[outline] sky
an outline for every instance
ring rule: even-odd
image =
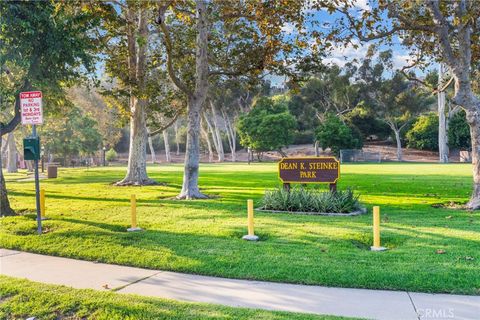
[[[362,43],[358,40],[354,40],[353,43],[359,47],[355,48],[351,45],[334,44],[331,50],[323,61],[326,64],[336,64],[343,67],[346,63],[355,59],[359,60],[365,57],[368,47],[374,42]],[[393,61],[394,69],[399,69],[409,64],[409,54],[407,50],[401,46],[399,38],[395,36],[392,47],[380,46],[380,50],[392,49],[393,53]],[[325,22],[334,22],[339,16],[339,14],[331,14],[324,10],[313,10],[306,8],[306,11],[312,14],[311,20],[322,23]],[[370,10],[371,1],[367,0],[356,0],[355,3],[356,7],[355,10],[356,14],[361,14],[362,10]],[[267,78],[271,81],[272,86],[282,87],[286,79],[284,76],[271,75]],[[282,29],[286,35],[294,35],[297,31],[292,24],[286,23],[282,28]],[[310,23],[306,23],[306,27],[307,31],[312,31],[313,29]]]

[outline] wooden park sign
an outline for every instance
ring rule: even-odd
[[[282,158],[279,164],[279,177],[283,182],[285,189],[290,190],[290,183],[298,183],[302,184],[313,183],[329,183],[331,192],[336,190],[336,183],[340,175],[340,162],[334,157],[306,157],[302,158]]]

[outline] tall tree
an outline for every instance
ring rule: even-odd
[[[112,1],[102,5],[104,9],[102,28],[98,34],[104,41],[103,49],[106,55],[106,61],[105,68],[114,83],[106,92],[113,96],[126,102],[128,106],[125,110],[129,116],[130,128],[129,153],[126,176],[116,185],[146,185],[156,183],[148,178],[146,164],[147,131],[146,124],[146,110],[148,105],[147,84],[148,68],[152,66],[152,53],[156,51],[148,45],[152,44],[149,26],[151,20],[150,1],[143,1],[139,2],[131,1],[120,2]]]
[[[266,3],[257,1],[213,1],[197,0],[193,3],[188,1],[169,1],[160,3],[157,22],[163,35],[167,56],[167,69],[173,82],[187,97],[187,141],[183,184],[178,199],[206,198],[200,191],[198,183],[199,169],[199,141],[201,112],[208,94],[210,77],[245,75],[249,73],[258,75],[267,68],[275,66],[277,69],[289,67],[289,63],[282,63],[293,50],[293,42],[304,48],[307,46],[306,41],[299,41],[298,37],[292,38],[287,46],[282,30],[283,24],[291,22],[301,26],[304,19],[303,1],[274,1]],[[195,73],[185,69],[185,65],[195,65]],[[166,15],[167,10],[172,14]]]
[[[448,133],[447,130],[446,105],[446,94],[444,90],[440,90],[444,82],[444,74],[445,72],[443,64],[439,64],[438,77],[438,86],[437,100],[439,123],[438,139],[439,153],[439,163],[448,163],[449,161]]]
[[[361,80],[360,97],[364,98],[360,105],[372,108],[377,117],[388,125],[392,131],[396,142],[397,150],[397,161],[403,161],[401,134],[410,123],[414,120],[416,116],[430,107],[432,103],[432,98],[422,85],[406,79],[402,72],[396,71],[390,76],[391,69],[393,71],[392,51],[388,50],[379,53],[375,60],[376,53],[375,46],[371,46],[366,56],[363,60],[356,74],[357,78]]]
[[[465,110],[471,133],[472,145],[473,187],[471,198],[467,205],[468,209],[480,209],[480,98],[474,91],[474,81],[472,76],[478,69],[480,54],[480,47],[477,42],[480,37],[480,2],[465,0],[448,1],[444,0],[410,1],[381,0],[369,10],[364,11],[359,15],[352,12],[355,2],[350,0],[341,1],[318,1],[317,5],[323,8],[327,7],[330,12],[339,12],[342,16],[336,23],[337,27],[331,35],[348,41],[355,37],[363,41],[378,40],[391,41],[395,39],[394,35],[401,35],[401,40],[412,56],[412,67],[421,65],[433,59],[443,63],[451,72],[454,83],[454,95],[451,101]],[[349,32],[346,38],[341,33],[345,31]]]
[[[0,65],[0,69],[3,74],[12,75],[14,82],[11,90],[7,92],[1,92],[3,100],[10,101],[9,105],[13,108],[13,117],[4,122],[0,122],[0,137],[13,131],[21,121],[19,93],[33,89],[43,90],[46,108],[45,114],[53,112],[63,105],[65,94],[64,90],[65,86],[82,79],[85,71],[92,71],[94,64],[93,55],[96,51],[98,45],[91,32],[99,20],[90,12],[79,7],[77,3],[69,2],[42,1],[44,2],[0,2]],[[0,216],[15,214],[8,201],[4,178],[0,169]]]

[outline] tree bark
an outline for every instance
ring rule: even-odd
[[[319,142],[317,141],[315,141],[314,148],[315,156],[318,157],[319,155]]]
[[[221,112],[222,110],[222,116],[225,123],[227,133],[227,137],[230,149],[231,155],[231,160],[232,162],[236,162],[236,132],[234,128],[233,127],[228,115],[226,113],[224,109],[222,107]]]
[[[156,154],[153,145],[153,140],[151,136],[149,134],[148,136],[148,143],[150,151],[152,164],[155,164],[157,162],[156,158]],[[147,133],[148,135],[149,131],[147,128]]]
[[[446,108],[445,91],[438,91],[438,106],[439,128],[438,134],[439,156],[439,163],[448,163],[449,161],[448,133],[447,130]],[[440,64],[439,71],[438,86],[439,90],[443,85],[443,78],[444,68],[442,64]]]
[[[15,215],[15,211],[10,207],[10,205],[7,193],[6,186],[3,174],[2,162],[2,158],[0,153],[0,215],[1,217],[6,216],[10,216]],[[2,139],[0,134],[0,151],[2,148]]]
[[[213,151],[208,132],[204,127],[201,120],[200,128],[201,132],[201,133],[203,137],[207,144],[207,146],[209,162],[213,162]]]
[[[188,199],[206,198],[208,197],[201,193],[198,186],[199,168],[199,157],[200,147],[199,143],[200,123],[200,118],[201,106],[204,101],[200,101],[199,99],[191,98],[188,103],[187,128],[187,138],[183,181],[181,193],[176,197],[179,199]]]
[[[13,132],[9,132],[7,136],[7,161],[6,168],[8,173],[14,173],[18,172],[17,163],[17,150],[15,142],[15,140]]]
[[[397,161],[403,161],[402,146],[401,144],[400,131],[399,129],[393,129],[395,135],[397,148]]]
[[[178,119],[174,124],[175,139],[176,147],[176,155],[179,156],[180,154],[180,142],[178,126]]]
[[[209,119],[205,111],[203,114],[203,120],[204,118],[206,125],[207,123],[207,137],[210,133],[211,134],[214,148],[217,153],[218,156],[219,152],[219,148],[218,141],[216,138],[214,130],[212,124]]]
[[[10,216],[15,215],[15,212],[10,206],[9,200],[7,194],[6,186],[3,174],[1,167],[1,159],[0,161],[0,215],[1,217],[6,216]]]
[[[8,156],[8,150],[7,152],[8,145],[7,140],[8,142],[7,138],[8,140],[8,134],[6,139],[3,139],[3,137],[0,137],[1,140],[2,138],[2,142],[0,144],[1,145],[3,146],[0,148],[0,155],[3,156]],[[4,140],[6,141],[3,141]]]
[[[145,110],[145,101],[137,99],[136,97],[131,97],[130,133],[129,155],[128,160],[127,173],[124,179],[116,183],[116,185],[148,185],[155,184],[155,182],[148,178],[146,167],[146,148],[147,136]]]
[[[163,131],[163,135],[165,150],[166,158],[166,162],[171,162],[171,157],[169,141],[167,129]]]
[[[467,117],[466,117],[470,128],[472,151],[472,156],[473,178],[473,188],[471,197],[466,207],[470,209],[475,210],[480,208],[480,115],[478,111],[474,110],[467,110],[466,113]],[[480,104],[477,108],[480,109]]]
[[[217,141],[216,146],[217,144],[217,149],[218,161],[220,162],[224,162],[225,158],[223,144],[219,127],[218,123],[217,112],[215,104],[210,100],[209,102],[211,107],[212,112],[213,126],[213,139]]]

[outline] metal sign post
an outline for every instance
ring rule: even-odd
[[[40,206],[40,189],[39,176],[39,172],[38,159],[35,159],[34,161],[35,183],[36,199],[37,227],[37,232],[38,234],[42,234],[42,224]],[[33,138],[37,138],[36,125],[32,125],[32,136]]]
[[[35,187],[36,195],[37,230],[37,234],[42,234],[42,230],[40,202],[39,164],[40,154],[40,146],[36,129],[36,124],[43,124],[43,119],[42,92],[38,91],[33,91],[29,92],[20,92],[20,104],[22,123],[24,125],[32,125],[32,139],[24,139],[24,155],[25,159],[34,160]],[[28,141],[28,145],[26,145],[26,141]]]

